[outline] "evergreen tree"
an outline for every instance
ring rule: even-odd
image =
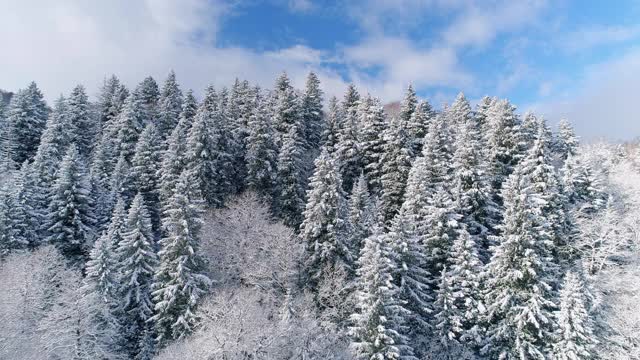
[[[579,140],[575,133],[573,128],[569,122],[565,120],[561,120],[558,126],[558,132],[555,138],[554,149],[559,156],[561,160],[565,160],[569,156],[575,156],[577,153],[577,149],[579,144]]]
[[[305,90],[301,100],[301,113],[302,123],[304,124],[305,140],[308,148],[315,149],[320,146],[322,132],[324,128],[323,119],[323,93],[320,87],[320,82],[317,76],[314,72],[310,72],[307,77]]]
[[[228,148],[227,152],[231,155],[232,166],[233,170],[227,173],[231,187],[230,190],[235,193],[241,192],[244,188],[247,176],[246,160],[245,162],[247,148],[246,139],[248,135],[248,122],[252,112],[254,102],[250,99],[251,95],[251,90],[247,81],[240,82],[237,78],[231,90],[229,98],[229,103],[224,114],[229,136],[227,138]]]
[[[204,262],[199,253],[199,235],[202,224],[202,201],[198,196],[197,189],[190,187],[189,175],[185,172],[180,177],[176,185],[176,190],[164,211],[163,224],[166,234],[160,241],[159,264],[154,277],[153,294],[155,314],[152,320],[156,325],[158,343],[163,344],[172,339],[180,339],[192,332],[197,324],[196,306],[211,282],[204,273]]]
[[[426,135],[431,121],[435,117],[435,113],[430,104],[425,100],[421,100],[417,104],[408,124],[408,132],[412,142],[412,155],[417,157],[420,153],[421,155],[423,139]]]
[[[128,207],[137,192],[135,180],[131,171],[131,164],[126,160],[124,156],[120,156],[109,181],[109,185],[110,191],[107,204],[109,209],[113,209],[116,199],[121,198]]]
[[[275,100],[275,106],[273,116],[273,124],[279,135],[279,144],[284,147],[283,143],[285,138],[290,131],[292,127],[300,127],[300,109],[299,109],[297,96],[286,73],[283,72],[277,79],[274,92]],[[302,145],[304,146],[304,137],[300,139]],[[303,134],[304,129],[297,130]]]
[[[346,203],[341,185],[341,179],[334,160],[329,154],[327,150],[323,149],[322,153],[315,161],[315,169],[310,181],[306,206],[303,216],[304,220],[300,226],[300,237],[306,246],[307,258],[305,266],[306,272],[309,279],[309,285],[313,289],[324,276],[324,272],[331,268],[343,267],[349,271],[353,271],[352,266],[354,261],[351,257],[351,252],[345,237]]]
[[[471,121],[472,115],[471,107],[469,103],[461,91],[448,109],[447,114],[448,120],[450,121],[450,125],[456,128]]]
[[[28,247],[33,248],[40,244],[41,240],[39,236],[41,225],[47,215],[45,210],[37,206],[46,202],[46,197],[42,194],[38,192],[37,183],[32,164],[25,161],[22,165],[17,175],[14,180],[14,186],[11,192],[11,202],[13,207],[9,209],[9,215],[12,225],[9,234],[15,247],[23,248]]]
[[[117,133],[117,146],[118,156],[124,156],[127,161],[130,161],[134,154],[135,147],[138,140],[139,135],[142,131],[145,123],[144,116],[144,109],[137,92],[133,92],[126,100],[122,109],[116,120]]]
[[[416,108],[418,101],[415,90],[413,88],[412,84],[409,84],[405,93],[405,95],[400,105],[400,109],[399,118],[402,124],[408,129],[411,122],[411,118],[416,110]]]
[[[45,128],[49,110],[42,94],[34,81],[26,89],[20,90],[12,98],[8,112],[7,119],[7,124],[9,128],[9,133],[11,157],[16,164],[22,164],[25,160],[30,159],[35,155],[42,133]]]
[[[278,155],[275,140],[274,130],[266,113],[266,102],[259,98],[255,100],[259,105],[255,107],[248,122],[249,130],[249,134],[247,140],[247,154],[246,159],[247,163],[248,175],[247,184],[261,195],[270,197],[274,195],[274,189],[276,177],[276,171]]]
[[[439,276],[444,266],[449,264],[449,253],[454,241],[458,236],[461,227],[459,222],[461,218],[458,209],[449,192],[442,187],[438,187],[429,199],[429,204],[424,211],[427,214],[422,222],[418,223],[418,232],[422,235],[423,243],[425,247],[428,264],[427,269],[432,276]]]
[[[95,127],[94,119],[90,112],[90,105],[86,91],[82,85],[77,85],[72,91],[66,101],[66,120],[70,128],[71,138],[75,143],[81,156],[89,158],[94,145]]]
[[[155,124],[157,122],[159,109],[158,109],[160,98],[160,93],[158,85],[154,78],[150,76],[148,76],[139,84],[136,90],[141,100],[144,114],[145,124],[146,125],[150,122]]]
[[[477,123],[481,133],[485,135],[485,143],[488,138],[487,137],[489,134],[489,118],[491,110],[497,99],[488,96],[484,96],[476,106],[474,113],[474,117]]]
[[[281,151],[278,157],[277,168],[278,193],[277,206],[277,212],[286,224],[293,227],[299,226],[302,220],[305,201],[305,188],[303,172],[304,168],[302,153],[303,145],[302,135],[298,126],[292,126],[283,139]]]
[[[159,109],[157,129],[161,139],[165,140],[171,133],[173,129],[178,123],[180,114],[182,110],[183,95],[176,80],[175,72],[171,70],[162,88],[159,101]]]
[[[123,325],[120,331],[125,341],[125,348],[131,358],[142,360],[150,359],[153,354],[153,343],[152,339],[153,331],[152,317],[154,307],[151,297],[151,288],[154,274],[158,261],[155,250],[154,237],[150,217],[142,195],[138,194],[134,199],[129,210],[124,231],[122,233],[122,239],[118,245],[117,252],[121,286],[119,290],[120,310],[124,315]]]
[[[407,328],[404,322],[404,317],[408,311],[404,307],[398,296],[399,288],[393,283],[394,263],[383,234],[378,233],[366,239],[358,263],[358,269],[357,312],[350,317],[353,325],[350,329],[350,334],[352,338],[352,345],[357,359],[396,359],[401,360],[415,359],[412,348],[406,335]]]
[[[598,179],[593,172],[588,164],[584,163],[576,156],[569,154],[566,159],[561,170],[562,177],[561,179],[562,191],[568,203],[581,211],[588,213],[601,208],[605,202],[605,197]]]
[[[551,284],[553,280],[554,266],[552,259],[553,234],[550,228],[550,222],[540,208],[545,201],[534,191],[531,178],[523,173],[525,166],[519,165],[508,179],[503,188],[502,193],[505,209],[504,218],[500,226],[501,235],[496,239],[498,243],[487,269],[487,291],[485,298],[487,309],[486,321],[490,324],[487,334],[487,343],[483,348],[483,352],[491,357],[509,359],[546,359],[547,348],[551,343],[552,310],[554,306],[551,300],[553,295]]]
[[[597,342],[595,338],[593,327],[593,322],[587,310],[583,285],[579,277],[572,272],[568,272],[565,276],[563,285],[560,291],[560,305],[559,310],[554,313],[557,325],[556,334],[556,340],[553,346],[553,352],[552,359],[557,360],[595,359],[596,355],[594,351],[594,347]]]
[[[367,98],[367,101],[363,101],[359,110],[359,123],[361,127],[360,137],[359,141],[362,155],[362,160],[364,172],[371,189],[376,193],[380,191],[380,178],[381,174],[380,163],[384,145],[383,135],[385,130],[385,118],[384,109],[379,99]]]
[[[491,107],[486,120],[489,131],[488,140],[488,157],[491,167],[489,170],[492,177],[492,186],[495,197],[495,201],[502,206],[502,200],[500,197],[500,190],[503,183],[512,172],[514,168],[523,156],[520,132],[520,122],[515,112],[515,107],[506,100],[497,100]]]
[[[388,224],[400,209],[404,195],[405,185],[411,166],[411,157],[409,137],[403,124],[398,118],[394,118],[384,132],[383,137],[384,142],[379,166],[381,174],[380,181],[382,189],[381,196],[381,203],[383,215]]]
[[[358,104],[356,104],[345,113],[338,137],[338,141],[335,148],[335,154],[343,181],[343,187],[346,192],[350,192],[359,175],[363,170],[363,165],[362,152],[360,140],[358,114],[357,112]]]
[[[521,138],[522,142],[522,146],[525,150],[525,151],[531,148],[538,134],[538,129],[539,121],[537,117],[531,112],[527,112],[524,116],[520,128]]]
[[[107,127],[109,123],[112,123],[115,118],[115,114],[111,111],[119,107],[113,103],[118,99],[114,96],[118,93],[122,86],[118,78],[114,74],[108,78],[105,79],[99,93],[98,98],[97,108],[99,119],[99,134],[101,135],[103,129]]]
[[[156,233],[158,233],[160,226],[160,211],[158,175],[157,171],[160,161],[161,150],[159,138],[154,125],[150,123],[141,134],[135,149],[131,168],[131,178],[134,185],[138,192],[144,197],[145,203],[148,207]]]
[[[349,228],[349,238],[348,246],[351,250],[352,258],[357,259],[359,255],[363,240],[371,235],[374,227],[377,226],[377,221],[373,201],[369,193],[366,180],[362,173],[354,187],[348,202],[348,206],[349,214],[348,218]]]
[[[63,255],[73,261],[83,261],[88,251],[88,246],[93,242],[95,219],[93,209],[93,202],[88,175],[83,162],[75,145],[71,145],[63,159],[52,192],[46,221],[48,234],[48,241],[56,245]]]
[[[440,279],[434,306],[436,311],[433,317],[435,335],[439,341],[440,345],[437,351],[445,354],[438,356],[441,358],[449,358],[450,354],[454,354],[454,349],[460,345],[459,340],[459,336],[463,331],[462,324],[462,320],[460,316],[460,309],[458,309],[456,300],[457,296],[454,289],[454,281],[445,267],[440,275]]]
[[[323,147],[327,149],[328,153],[333,156],[338,141],[338,137],[340,122],[340,110],[338,101],[336,97],[332,97],[329,102],[328,106],[328,110],[326,118],[326,122],[324,130],[322,134],[322,141]]]
[[[10,193],[6,188],[0,189],[0,259],[2,258],[14,249],[20,248],[26,246],[26,244],[16,242],[13,236],[13,232],[14,222],[12,218],[12,211],[16,206]]]

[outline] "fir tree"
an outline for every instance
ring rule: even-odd
[[[434,306],[436,311],[433,317],[434,327],[435,334],[440,344],[438,351],[444,353],[440,358],[450,358],[446,354],[450,354],[454,353],[454,349],[460,345],[459,340],[459,336],[463,331],[462,324],[462,320],[460,316],[460,309],[458,309],[456,300],[457,296],[454,289],[454,281],[445,267],[441,273]]]
[[[180,177],[176,185],[176,190],[164,211],[163,224],[166,234],[160,241],[159,264],[154,277],[153,293],[155,314],[152,320],[156,325],[158,343],[163,344],[172,339],[181,339],[193,331],[198,321],[196,310],[197,305],[210,283],[209,279],[204,273],[204,262],[199,253],[199,234],[202,224],[202,200],[199,199],[197,189],[190,188],[189,175],[185,172]]]
[[[273,116],[273,124],[279,135],[279,144],[283,145],[285,138],[290,131],[292,127],[300,127],[300,109],[299,109],[297,96],[286,73],[282,73],[278,78],[276,82],[274,93],[275,99],[275,106]],[[302,145],[304,145],[304,137],[300,139]],[[303,134],[304,129],[297,130]]]
[[[593,326],[593,322],[587,310],[584,291],[582,282],[578,276],[572,272],[568,272],[565,276],[563,285],[560,291],[560,305],[559,310],[555,312],[555,316],[557,327],[555,332],[556,336],[556,340],[553,345],[553,353],[552,358],[555,360],[572,360],[583,359],[587,360],[597,358],[593,348],[597,342],[594,333]]]
[[[129,206],[137,192],[135,180],[131,172],[131,164],[126,160],[124,156],[120,156],[109,181],[109,185],[110,191],[108,201],[108,205],[111,209],[114,204],[116,199],[120,198]]]
[[[88,246],[93,242],[95,219],[93,209],[93,202],[88,175],[83,162],[75,145],[71,145],[63,159],[58,172],[57,178],[51,193],[51,199],[46,220],[48,235],[48,241],[56,245],[63,255],[73,261],[83,261],[88,251]]]
[[[159,109],[158,109],[160,98],[160,93],[158,85],[154,78],[150,76],[148,76],[140,83],[136,89],[137,94],[138,93],[142,103],[145,122],[145,126],[150,122],[155,124],[157,122]]]
[[[427,134],[430,123],[435,116],[435,113],[430,104],[426,100],[422,100],[417,103],[415,110],[411,116],[408,126],[408,132],[412,142],[412,155],[417,157],[420,153],[421,155],[423,139]]]
[[[299,226],[302,220],[305,201],[305,190],[303,172],[303,160],[302,155],[303,141],[300,129],[296,126],[292,126],[289,131],[283,139],[281,151],[278,157],[277,168],[278,189],[277,208],[277,212],[286,224],[293,227]]]
[[[486,278],[488,291],[485,296],[487,311],[486,321],[490,324],[487,334],[487,343],[482,351],[491,357],[509,359],[545,359],[547,348],[551,343],[552,310],[554,306],[552,300],[552,278],[554,267],[552,254],[553,238],[549,223],[541,209],[542,199],[533,189],[531,179],[523,174],[524,166],[520,165],[508,179],[502,191],[505,208],[504,218],[500,227],[501,235],[496,239],[498,243],[488,267]]]
[[[471,107],[469,103],[461,91],[451,105],[447,110],[447,117],[450,122],[450,126],[456,127],[456,128],[471,121],[472,115]]]
[[[332,97],[329,101],[325,127],[322,134],[322,141],[323,147],[327,149],[328,153],[333,156],[338,141],[338,137],[340,122],[340,110],[338,101],[336,97]]]
[[[8,112],[7,119],[7,124],[9,128],[9,133],[11,157],[16,164],[22,164],[25,160],[30,159],[35,155],[42,133],[45,128],[49,110],[43,96],[34,81],[26,89],[20,90],[12,98]]]
[[[575,156],[577,153],[577,149],[579,144],[579,140],[575,133],[573,128],[569,122],[565,120],[561,120],[558,126],[558,132],[555,138],[554,149],[559,155],[561,160],[565,160],[569,156]]]
[[[14,181],[14,186],[11,192],[11,202],[13,207],[8,210],[12,225],[9,234],[12,238],[14,248],[23,248],[28,247],[33,248],[40,244],[41,240],[39,236],[42,224],[47,214],[46,209],[39,208],[39,205],[46,204],[46,196],[40,193],[32,164],[25,161],[22,165]]]
[[[150,359],[153,352],[152,332],[153,328],[151,320],[154,306],[151,297],[151,288],[153,280],[153,275],[158,262],[155,250],[154,239],[150,217],[142,196],[138,194],[134,199],[129,210],[124,231],[117,249],[118,265],[120,272],[120,287],[119,291],[120,307],[124,317],[121,333],[125,341],[125,347],[131,358],[143,360]]]
[[[359,129],[359,124],[357,110],[357,103],[353,108],[346,112],[343,119],[338,136],[338,141],[335,148],[335,153],[343,181],[343,187],[346,192],[350,192],[359,175],[363,170],[363,163]]]
[[[370,98],[370,100],[362,102],[359,112],[359,123],[362,129],[359,140],[361,145],[362,160],[364,172],[372,190],[377,193],[381,190],[380,177],[381,175],[380,162],[384,146],[384,141],[383,136],[385,129],[385,116],[383,107],[379,99]]]
[[[27,244],[16,243],[13,236],[12,237],[14,223],[12,217],[11,210],[15,208],[16,206],[10,193],[7,189],[0,189],[0,258],[2,258],[14,249],[23,247]]]
[[[385,245],[384,235],[378,233],[366,239],[358,263],[358,269],[357,312],[350,317],[354,325],[350,329],[353,349],[357,359],[404,359],[415,359],[412,346],[405,334],[407,329],[403,319],[408,311],[404,307],[398,296],[399,288],[393,283],[394,263],[391,259],[390,249]]]
[[[381,172],[380,181],[382,189],[381,200],[382,211],[386,222],[389,223],[400,209],[404,195],[405,185],[411,166],[411,154],[409,138],[406,130],[401,121],[394,117],[382,136],[384,141],[379,167]]]
[[[405,93],[405,95],[400,105],[400,110],[399,117],[404,126],[408,126],[410,122],[414,112],[415,112],[418,101],[415,90],[413,88],[412,84],[409,84]]]
[[[247,140],[247,154],[246,159],[247,163],[248,175],[247,183],[249,187],[253,189],[263,196],[273,196],[276,177],[276,171],[278,155],[275,140],[274,130],[266,113],[266,103],[259,98],[256,101],[259,105],[255,107],[248,122],[249,130],[249,134]]]
[[[349,241],[348,246],[351,250],[352,258],[357,259],[359,255],[363,240],[372,234],[372,229],[377,226],[377,222],[373,201],[369,193],[364,175],[361,175],[354,187],[348,202],[349,218],[348,216],[349,228]]]
[[[114,74],[108,78],[105,79],[99,93],[98,98],[97,108],[100,126],[99,129],[101,135],[102,131],[108,124],[113,122],[113,120],[117,114],[112,113],[112,110],[118,106],[114,107],[115,95],[122,86],[118,78]]]
[[[153,124],[149,124],[142,133],[135,148],[131,166],[131,178],[134,185],[137,190],[144,198],[150,212],[154,229],[158,232],[160,225],[160,208],[158,188],[159,188],[157,171],[160,161],[161,150],[159,137]]]
[[[569,205],[573,206],[581,211],[589,213],[599,209],[603,206],[605,197],[598,179],[593,172],[588,164],[584,163],[576,156],[569,154],[566,159],[561,170],[562,179],[561,177],[562,191]]]
[[[157,129],[161,139],[166,139],[177,124],[179,120],[179,116],[182,110],[183,95],[176,80],[175,72],[171,70],[162,88],[159,103],[159,109]]]
[[[324,128],[323,123],[323,93],[320,87],[320,82],[317,76],[314,72],[310,72],[307,77],[305,90],[301,100],[301,113],[302,123],[304,124],[305,140],[308,148],[315,149],[319,147],[321,139],[321,135]]]
[[[77,85],[72,91],[66,101],[66,120],[70,128],[71,138],[75,143],[81,156],[89,159],[94,143],[94,136],[96,130],[93,117],[90,113],[90,105],[86,91],[82,85]]]
[[[341,178],[334,161],[325,148],[315,162],[315,169],[310,181],[306,206],[303,216],[304,220],[300,226],[300,237],[305,245],[308,256],[305,267],[310,287],[314,288],[324,276],[324,272],[331,268],[342,267],[353,272],[352,266],[354,261],[351,257],[351,252],[345,237],[346,203],[341,185]]]
[[[424,211],[427,213],[423,221],[417,224],[419,234],[421,234],[425,248],[428,264],[427,270],[434,276],[438,276],[442,270],[443,266],[447,265],[449,261],[449,254],[452,244],[458,236],[460,228],[459,222],[461,218],[458,209],[449,192],[442,187],[438,187],[429,198],[429,204]]]
[[[116,120],[117,135],[117,146],[118,156],[124,156],[127,161],[130,161],[134,154],[135,147],[138,140],[139,135],[142,131],[145,123],[144,118],[144,109],[140,100],[138,93],[134,92],[127,98],[121,111]]]

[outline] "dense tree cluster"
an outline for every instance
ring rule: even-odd
[[[35,83],[16,93],[7,109],[0,107],[0,152],[2,167],[7,170],[0,193],[0,255],[3,259],[55,245],[57,273],[67,272],[76,285],[64,291],[47,286],[51,298],[66,298],[43,305],[50,325],[62,320],[72,345],[51,343],[47,349],[52,358],[149,359],[196,334],[202,339],[199,324],[218,320],[204,319],[198,308],[209,291],[215,292],[214,273],[225,271],[225,259],[204,257],[202,235],[209,211],[221,211],[244,190],[253,191],[269,210],[269,216],[291,228],[301,249],[296,260],[278,263],[286,281],[263,269],[241,279],[244,285],[260,282],[279,298],[278,319],[289,326],[303,327],[350,342],[350,356],[360,359],[595,359],[598,331],[588,278],[608,264],[622,245],[605,240],[614,231],[594,222],[600,217],[616,218],[615,200],[601,185],[608,174],[597,173],[594,160],[583,155],[571,125],[563,121],[555,134],[534,114],[519,115],[509,100],[484,97],[474,110],[462,93],[438,112],[409,85],[396,116],[387,115],[380,100],[349,86],[341,102],[333,97],[325,108],[319,78],[310,72],[304,90],[296,90],[284,72],[269,91],[237,79],[229,89],[208,87],[199,103],[191,90],[183,92],[173,71],[160,87],[151,76],[129,90],[114,76],[106,79],[95,104],[80,84],[49,108]],[[274,353],[305,357],[283,345],[278,351]],[[294,311],[302,303],[311,308],[303,317]],[[263,244],[256,251],[264,252],[277,244]],[[324,347],[313,350],[328,359]],[[283,259],[293,249],[281,248]],[[230,312],[219,317],[242,315]]]

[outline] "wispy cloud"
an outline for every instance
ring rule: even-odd
[[[613,45],[640,39],[640,25],[634,24],[627,26],[595,26],[580,28],[562,37],[558,45],[565,51],[574,52],[593,49],[593,48],[605,45]]]

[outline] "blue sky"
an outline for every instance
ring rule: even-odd
[[[4,55],[0,57],[0,88],[15,90],[36,79],[50,99],[67,92],[77,83],[84,83],[94,96],[105,74],[115,73],[132,86],[149,73],[160,80],[173,67],[184,87],[192,87],[198,94],[209,82],[219,86],[230,84],[236,76],[270,87],[278,73],[285,69],[300,87],[308,70],[319,72],[326,94],[341,94],[348,82],[353,82],[364,92],[368,91],[386,101],[398,100],[410,82],[436,106],[452,100],[460,90],[473,102],[487,94],[510,98],[522,111],[534,110],[554,122],[566,116],[584,138],[632,139],[640,133],[640,120],[635,106],[640,88],[640,0],[602,1],[411,0],[329,1],[299,0],[246,1],[190,0],[103,1],[61,0],[53,2],[0,0],[0,34],[11,34],[3,39]]]

